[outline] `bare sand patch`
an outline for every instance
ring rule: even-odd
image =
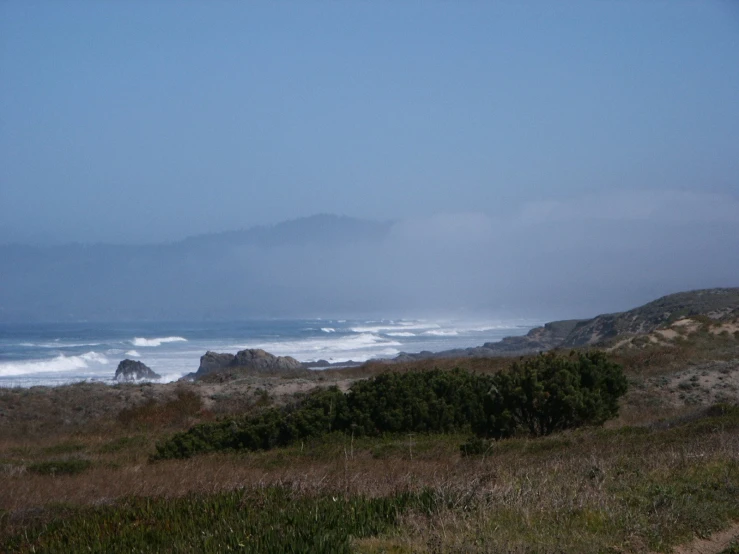
[[[728,322],[713,326],[710,328],[710,332],[715,335],[719,335],[723,333],[734,334],[739,332],[739,322],[735,321],[733,322]]]
[[[684,327],[686,332],[693,332],[697,330],[700,325],[700,323],[692,319],[688,318],[682,318],[673,322],[672,327]]]
[[[662,330],[657,330],[655,333],[659,335],[663,338],[667,340],[672,340],[676,339],[679,335],[679,333],[673,329],[660,329]]]

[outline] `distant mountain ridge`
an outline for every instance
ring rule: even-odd
[[[337,215],[320,214],[275,224],[219,233],[192,236],[176,242],[144,245],[110,244],[68,244],[48,246],[0,244],[0,321],[131,320],[212,319],[235,319],[258,316],[283,316],[295,313],[312,313],[333,298],[348,305],[357,294],[340,294],[332,283],[339,279],[337,267],[345,267],[365,250],[374,253],[381,252],[393,222],[378,222]],[[310,291],[315,298],[304,291],[309,280],[318,283]]]
[[[256,226],[244,229],[191,236],[174,244],[181,245],[240,245],[257,244],[261,246],[274,246],[284,244],[304,244],[313,242],[334,243],[349,240],[375,240],[383,238],[390,229],[392,222],[379,222],[329,214],[317,214],[310,216],[286,221],[271,225]]]

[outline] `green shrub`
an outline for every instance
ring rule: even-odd
[[[489,395],[485,399],[486,420],[478,423],[474,430],[479,434],[501,439],[522,431],[534,436],[544,436],[560,430],[588,425],[599,425],[618,414],[618,399],[627,391],[627,380],[620,366],[610,361],[604,353],[598,351],[579,353],[572,351],[568,357],[552,353],[540,355],[520,363],[514,363],[510,371],[497,374]]]
[[[331,432],[338,423],[346,419],[346,396],[335,386],[309,395],[299,407],[271,408],[255,416],[229,419],[198,425],[185,432],[175,434],[168,440],[157,445],[157,452],[154,458],[185,458],[197,453],[228,450],[266,450],[280,446],[285,446],[297,440],[320,436]]]
[[[493,444],[493,441],[474,436],[460,446],[460,452],[462,456],[477,456],[485,454],[490,450]]]
[[[388,372],[353,385],[347,396],[348,412],[348,423],[354,425],[357,434],[378,435],[386,433],[433,432],[452,432],[469,430],[471,422],[484,419],[484,400],[493,378],[457,369],[450,371],[432,370],[434,371],[400,373]],[[342,421],[344,429],[347,422]]]
[[[483,438],[504,438],[519,433],[537,436],[589,424],[601,424],[618,413],[618,397],[625,393],[627,382],[620,367],[600,352],[573,353],[568,356],[546,354],[522,363],[514,363],[510,371],[492,375],[480,375],[458,369],[447,371],[388,372],[354,384],[346,395],[335,387],[310,393],[301,404],[284,408],[271,408],[257,415],[198,425],[159,444],[154,458],[184,458],[197,453],[228,450],[266,450],[334,432],[351,433],[356,436],[378,436],[382,434],[472,432]]]

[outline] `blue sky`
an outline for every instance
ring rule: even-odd
[[[477,213],[492,217],[531,212],[529,207],[561,202],[598,207],[598,197],[639,204],[646,191],[692,195],[699,208],[704,194],[710,207],[739,197],[739,3],[727,1],[439,2],[34,2],[5,0],[0,11],[0,241],[151,242],[290,219],[323,212],[377,219],[425,218],[440,214]]]

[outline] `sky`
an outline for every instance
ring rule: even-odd
[[[739,198],[739,4],[731,1],[700,1],[354,2],[177,2],[1,1],[0,12],[0,242],[51,243],[150,243],[327,213],[387,221],[464,221],[463,225],[515,215],[516,220],[575,217],[587,209],[613,219],[664,217],[697,222],[726,221]]]

